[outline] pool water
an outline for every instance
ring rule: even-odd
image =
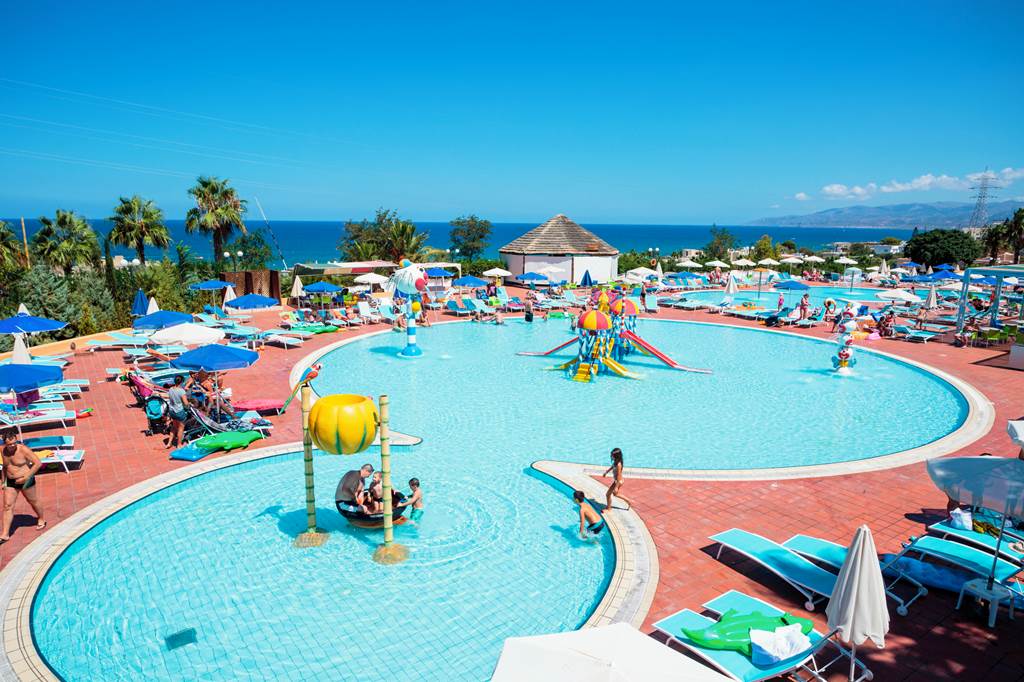
[[[883,289],[877,289],[825,286],[811,286],[806,290],[793,291],[787,290],[781,292],[770,289],[767,284],[760,293],[755,289],[742,289],[737,293],[730,296],[734,302],[754,302],[770,309],[776,309],[779,292],[783,293],[786,306],[797,307],[804,293],[808,293],[812,308],[821,306],[827,298],[838,302],[840,309],[845,305],[842,301],[853,301],[859,304],[884,305],[885,301],[880,300],[876,296]],[[679,294],[688,300],[702,300],[717,304],[728,296],[721,290],[709,290],[705,291],[685,291]]]
[[[68,680],[169,679],[357,679],[365,676],[447,680],[487,680],[506,637],[572,629],[584,622],[604,593],[614,561],[610,538],[592,544],[575,538],[576,512],[565,488],[526,473],[530,463],[541,458],[606,463],[611,447],[622,447],[628,466],[717,469],[820,464],[882,455],[928,443],[958,428],[967,414],[959,392],[934,375],[887,357],[860,351],[853,376],[830,372],[834,344],[789,335],[724,326],[642,320],[639,334],[682,364],[713,369],[710,375],[672,371],[649,356],[630,356],[624,364],[644,378],[637,380],[602,375],[588,385],[571,381],[564,372],[544,370],[575,355],[573,346],[548,357],[518,357],[517,351],[545,351],[570,337],[565,321],[510,322],[503,326],[472,323],[438,325],[417,334],[425,355],[413,360],[396,357],[405,335],[388,332],[358,339],[326,355],[314,387],[320,395],[337,392],[391,395],[393,429],[424,438],[421,446],[397,449],[392,462],[396,483],[420,477],[428,505],[421,525],[397,527],[397,539],[411,548],[411,560],[397,567],[379,567],[369,558],[380,534],[349,527],[332,508],[334,487],[344,471],[378,459],[376,454],[316,458],[319,522],[332,536],[323,549],[295,550],[289,542],[305,525],[301,455],[284,455],[211,472],[161,491],[119,512],[75,542],[51,569],[34,603],[33,627],[37,645],[50,665]],[[194,628],[196,642],[169,649],[167,637]]]

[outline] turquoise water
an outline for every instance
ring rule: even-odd
[[[773,291],[767,285],[759,295],[756,289],[742,289],[732,296],[733,302],[751,301],[771,309],[776,309],[779,292],[785,296],[785,305],[796,307],[804,294],[808,292],[812,308],[820,306],[828,298],[836,300],[841,310],[844,305],[841,300],[854,301],[865,304],[885,305],[885,302],[877,298],[876,294],[884,290],[853,287],[813,286],[806,291]],[[720,290],[694,292],[682,292],[681,295],[688,300],[703,300],[717,304],[727,296]]]
[[[302,463],[294,454],[212,472],[154,495],[113,516],[74,544],[50,572],[34,605],[33,624],[37,644],[49,663],[68,680],[171,679],[356,679],[388,667],[387,676],[445,680],[486,680],[505,637],[571,629],[582,623],[602,596],[614,559],[610,541],[588,544],[575,538],[575,511],[564,490],[524,473],[530,462],[544,458],[604,463],[612,446],[624,448],[627,465],[710,469],[814,464],[875,456],[927,443],[957,428],[967,412],[960,394],[932,375],[882,356],[862,352],[852,377],[830,372],[833,344],[755,330],[641,320],[639,333],[681,363],[714,369],[710,376],[673,371],[646,356],[625,361],[643,380],[603,376],[586,385],[547,368],[574,355],[570,350],[550,357],[517,357],[517,350],[544,350],[569,337],[565,322],[439,325],[419,332],[425,356],[411,361],[396,357],[405,336],[388,332],[356,341],[327,355],[315,388],[320,392],[389,393],[394,429],[423,437],[424,443],[394,456],[395,480],[422,479],[428,507],[421,527],[400,526],[396,537],[412,549],[412,558],[400,567],[379,567],[369,557],[380,535],[351,528],[330,508],[335,484],[343,471],[377,459],[373,452],[350,458],[321,456],[316,459],[320,525],[332,533],[325,548],[302,551],[291,548],[290,539],[304,527]],[[194,627],[197,642],[168,651],[165,636]]]
[[[239,465],[178,484],[125,509],[78,540],[55,564],[35,601],[32,621],[36,642],[48,663],[66,680],[350,680],[388,677],[421,680],[484,680],[490,675],[505,637],[573,629],[582,624],[602,596],[613,565],[614,550],[607,534],[597,543],[577,539],[575,509],[566,490],[524,473],[522,460],[471,457],[464,450],[447,447],[436,441],[392,455],[396,482],[419,476],[428,506],[419,527],[397,526],[395,539],[411,548],[411,558],[403,565],[382,568],[370,559],[382,533],[351,528],[333,509],[333,489],[343,472],[366,461],[380,463],[377,454],[316,458],[318,521],[331,537],[321,549],[292,549],[290,540],[305,527],[302,458],[295,454]],[[164,637],[192,628],[197,642],[169,651]]]

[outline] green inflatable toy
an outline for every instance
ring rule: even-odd
[[[249,444],[264,437],[257,431],[232,431],[207,435],[195,441],[193,445],[198,448],[212,452],[219,450],[230,451],[236,449],[242,449],[247,448]]]
[[[788,613],[778,616],[766,616],[759,612],[743,613],[730,609],[713,625],[703,629],[693,629],[681,628],[685,637],[699,646],[710,649],[738,651],[749,657],[752,655],[749,633],[751,629],[764,630],[771,632],[784,625],[800,624],[802,632],[806,635],[813,629],[813,622],[808,619],[794,616]]]
[[[336,332],[339,328],[335,326],[317,323],[292,324],[292,329],[317,334]]]

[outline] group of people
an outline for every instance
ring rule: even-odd
[[[335,494],[336,506],[340,512],[347,511],[351,512],[358,511],[369,516],[384,513],[384,497],[382,475],[380,471],[375,471],[373,465],[366,463],[360,469],[347,471],[339,481]],[[408,506],[412,507],[410,514],[410,521],[417,522],[421,519],[424,509],[423,495],[418,478],[409,479],[410,494],[406,497],[397,491],[392,491],[392,509],[400,509]]]
[[[182,375],[175,376],[167,394],[169,436],[164,443],[167,449],[175,448],[181,444],[190,406],[194,406],[217,421],[221,421],[223,417],[235,418],[236,416],[224,388],[218,384],[213,373],[201,370],[190,373],[187,379]]]
[[[624,482],[624,464],[622,450],[616,447],[610,453],[611,465],[603,474],[606,478],[611,473],[612,479],[606,491],[605,507],[599,512],[587,501],[585,493],[580,490],[573,490],[572,499],[578,507],[579,525],[579,534],[582,539],[597,538],[606,526],[603,516],[604,513],[613,508],[613,497],[617,497],[626,503],[626,511],[632,506],[633,502],[621,493]]]

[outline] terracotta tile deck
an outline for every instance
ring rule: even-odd
[[[799,531],[846,543],[859,523],[870,524],[880,552],[898,552],[901,541],[924,531],[924,525],[942,515],[946,499],[929,483],[923,463],[884,471],[836,477],[769,482],[705,482],[629,480],[626,489],[655,539],[660,559],[660,582],[646,625],[682,607],[694,608],[727,589],[740,589],[802,614],[802,598],[784,583],[725,550],[719,562],[707,536],[731,527],[750,529],[781,542]],[[105,368],[122,366],[120,351],[100,351],[75,357],[65,372],[68,377],[92,379],[92,387],[76,403],[94,409],[94,416],[69,429],[87,453],[83,468],[68,475],[54,471],[39,475],[38,484],[51,526],[112,492],[187,463],[168,461],[160,438],[142,436],[146,423],[142,410],[125,408],[133,399],[125,386],[105,380]],[[1020,625],[1008,620],[1004,610],[995,629],[989,630],[970,606],[954,612],[955,596],[934,591],[914,604],[908,617],[894,616],[886,650],[865,653],[870,666],[879,680],[973,679],[1024,680],[1024,650]],[[1005,432],[1006,419],[1024,415],[1024,373],[1002,368],[999,349],[959,349],[943,343],[914,344],[883,339],[872,346],[929,364],[964,379],[983,391],[996,406],[996,422],[989,434],[965,450],[962,455],[990,451],[1000,456],[1016,453]],[[307,353],[366,329],[312,337],[300,349],[267,348],[255,368],[231,373],[227,382],[239,395],[284,398],[291,366]],[[11,540],[0,548],[0,566],[36,537],[30,508],[19,499]],[[260,446],[300,440],[297,404],[284,416],[272,418],[275,433]],[[750,323],[716,315],[663,310],[656,316],[754,326]],[[258,313],[253,322],[266,327],[276,324],[277,313]],[[798,333],[829,337],[828,327]],[[62,433],[58,428],[35,433]],[[812,616],[823,624],[822,613]]]

